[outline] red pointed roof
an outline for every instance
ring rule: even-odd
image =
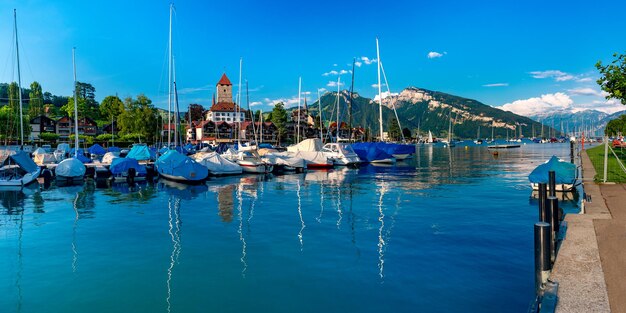
[[[220,79],[217,84],[220,85],[232,85],[232,84],[228,78],[225,73],[224,73]]]

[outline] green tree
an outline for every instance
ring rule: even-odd
[[[626,115],[621,115],[619,118],[609,121],[605,129],[605,135],[610,136],[614,136],[620,134],[626,134]]]
[[[101,114],[101,117],[106,119],[109,123],[112,121],[117,119],[119,115],[123,113],[124,109],[124,104],[120,98],[116,96],[106,96],[102,101],[99,107],[99,110]]]
[[[31,91],[29,94],[29,107],[28,114],[30,118],[34,118],[38,116],[43,114],[44,98],[41,85],[35,80],[30,86]]]
[[[601,61],[596,62],[596,67],[602,76],[596,81],[601,87],[602,90],[609,94],[605,97],[609,99],[613,98],[619,100],[622,104],[626,104],[626,55],[616,53],[612,56],[616,58],[608,65],[604,66]]]
[[[286,133],[287,112],[284,108],[284,104],[281,102],[276,103],[271,113],[271,122],[277,127],[278,133],[278,140],[280,144]]]
[[[396,141],[397,139],[398,141],[401,136],[401,131],[396,118],[394,116],[389,123],[389,127],[388,134],[390,139]]]
[[[142,140],[151,141],[155,141],[157,137],[156,135],[158,118],[157,115],[157,111],[152,104],[152,101],[141,93],[136,99],[129,97],[124,100],[125,111],[118,117],[118,126],[122,135],[127,134],[137,134],[141,136]]]
[[[45,133],[40,133],[39,138],[44,141],[53,142],[59,139],[59,135],[55,133],[51,133],[43,132]]]

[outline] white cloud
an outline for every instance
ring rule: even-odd
[[[262,101],[264,101],[266,105],[268,105],[272,106],[280,102],[284,103],[286,108],[294,106],[297,106],[298,102],[298,98],[297,95],[295,96],[290,97],[292,98],[280,98],[274,99],[266,98]]]
[[[557,111],[571,108],[573,101],[569,96],[560,92],[552,94],[546,94],[539,97],[535,97],[527,99],[518,100],[502,105],[500,109],[518,114],[518,115],[529,116],[535,115],[551,111]]]
[[[356,62],[354,63],[356,67],[361,67],[362,63],[363,62],[358,61],[354,61]]]
[[[604,93],[598,90],[592,88],[586,87],[588,88],[579,88],[569,89],[568,92],[570,95],[589,96],[593,96],[604,97],[605,95]]]
[[[349,73],[347,70],[341,70],[339,73],[339,75],[341,75]]]
[[[334,68],[335,67],[339,66],[337,64],[333,64]]]
[[[371,59],[365,56],[362,56],[361,59],[361,61],[367,65],[369,65],[373,63],[375,63],[378,61],[375,59]]]
[[[540,79],[551,78],[558,82],[567,81],[577,79],[574,75],[560,71],[561,70],[548,70],[546,71],[536,71],[530,72],[531,76],[534,78]]]
[[[262,105],[263,103],[259,101],[253,101],[255,102],[251,102],[250,105],[251,106],[255,106]]]
[[[434,51],[432,51],[428,53],[427,56],[429,59],[438,58],[442,57],[445,53],[446,52],[442,53],[436,52]]]
[[[385,99],[391,96],[396,96],[399,94],[397,93],[391,93],[387,92],[383,92],[381,93],[382,99]],[[380,98],[377,94],[374,98],[374,101],[378,101]]]
[[[589,77],[584,77],[576,80],[578,81],[576,82],[589,82],[593,81],[593,79]]]
[[[309,91],[303,91],[302,94],[305,95],[309,95],[312,93]]]
[[[509,83],[491,83],[493,84],[489,84],[481,85],[484,87],[505,87],[509,86]]]
[[[205,86],[197,87],[193,87],[185,88],[178,90],[178,94],[181,95],[191,94],[196,93],[201,91],[205,91],[212,90],[214,86],[208,85]]]
[[[330,87],[336,87],[338,86],[338,82],[336,81],[329,81],[327,85],[325,86]],[[339,86],[343,86],[345,84],[343,83],[339,83]]]
[[[340,73],[334,70],[330,70],[332,71],[324,73],[321,75],[324,76],[337,75]]]
[[[371,87],[374,88],[378,88],[378,84],[372,84]],[[383,83],[382,85],[381,83],[381,88],[387,85]]]

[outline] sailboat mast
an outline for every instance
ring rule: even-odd
[[[377,64],[378,74],[377,73],[378,81],[378,85],[379,107],[379,122],[380,136],[379,140],[383,142],[383,137],[382,106],[382,102],[381,81],[381,72],[379,46],[379,42],[377,37],[376,39],[377,60]]]
[[[175,104],[174,129],[174,146],[178,148],[178,141],[179,137],[178,133],[179,121],[179,113],[178,96],[177,92],[176,73],[175,60],[173,57],[172,61],[173,77],[174,98]]]
[[[78,135],[78,123],[77,102],[78,94],[77,90],[78,88],[76,74],[75,53],[76,48],[74,47],[72,50],[73,69],[74,83],[74,118],[75,124],[74,122],[75,140],[75,150],[74,157],[77,158],[78,154],[79,142]]]
[[[260,128],[259,132],[260,142],[261,144],[263,141],[263,113],[261,108],[260,113]]]
[[[16,9],[14,9],[14,19],[15,41],[16,48],[17,64],[18,88],[19,109],[20,111],[20,143],[21,149],[23,149],[24,141],[23,118],[22,88],[21,90],[21,76],[19,56],[18,34],[17,29]]]
[[[348,122],[349,130],[349,138],[351,141],[353,136],[352,129],[352,104],[353,100],[354,84],[355,66],[356,58],[353,58],[352,77],[351,82],[350,95],[348,111],[349,119],[349,124]]]
[[[238,147],[242,146],[241,145],[240,135],[241,131],[241,121],[240,117],[241,111],[241,104],[242,100],[241,100],[242,78],[242,65],[243,59],[244,58],[240,57],[240,67],[239,76],[238,97],[238,101],[237,106],[235,112],[239,114],[236,114],[237,124],[237,137]]]
[[[252,128],[255,141],[255,143],[257,146],[258,148],[258,143],[255,126],[255,122],[254,113],[252,112],[250,107],[249,96],[248,82],[247,80],[245,81],[246,85],[246,89],[247,107],[249,112],[251,116]]]
[[[340,126],[340,76],[338,77],[337,88],[338,88],[337,93],[337,100],[336,98],[337,104],[337,119],[336,138],[336,142],[339,142],[339,138],[340,132],[339,134]]]
[[[320,139],[323,143],[324,138],[323,135],[323,125],[322,114],[321,99],[320,95],[319,88],[317,89],[318,101],[319,118],[320,124]]]
[[[296,142],[299,143],[300,141],[300,126],[301,106],[301,77],[299,77],[298,97],[298,106],[297,125],[297,138]]]
[[[172,60],[173,56],[172,47],[172,22],[173,2],[170,5],[169,27],[168,48],[168,123],[167,127],[168,139],[168,150],[171,146],[171,112],[172,90]]]

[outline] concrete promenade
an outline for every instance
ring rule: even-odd
[[[593,179],[596,173],[587,154],[581,152],[584,190],[590,201],[584,201],[584,213],[578,214],[568,214],[565,219],[568,224],[567,235],[560,248],[550,279],[559,282],[559,286],[557,312],[603,312],[626,313],[626,186],[617,184],[605,184],[601,185],[594,183]]]

